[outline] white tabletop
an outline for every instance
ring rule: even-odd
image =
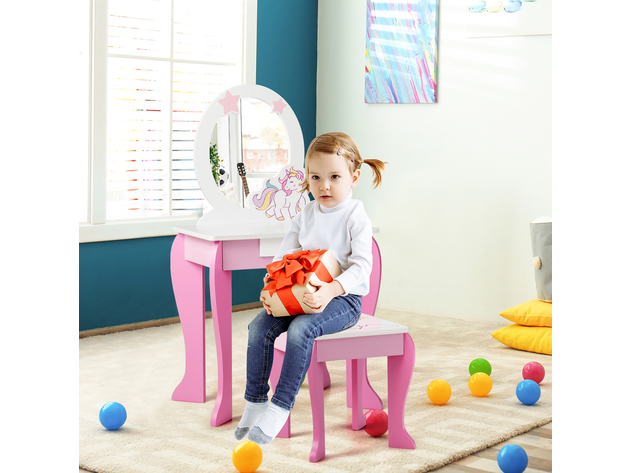
[[[284,238],[289,229],[291,222],[271,222],[253,223],[232,223],[220,224],[214,223],[210,225],[189,225],[173,227],[176,232],[181,233],[205,240],[212,241],[242,240],[257,239],[273,239]],[[373,233],[378,233],[380,229],[373,227]]]
[[[283,238],[288,231],[291,222],[269,222],[244,224],[240,223],[213,224],[211,225],[190,225],[174,227],[174,231],[198,238],[211,241],[241,240],[258,239],[270,239]]]

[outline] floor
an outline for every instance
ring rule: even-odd
[[[508,444],[515,444],[521,446],[526,452],[528,456],[528,466],[524,473],[552,472],[552,423],[550,423],[513,438],[505,442],[484,450],[434,471],[436,473],[478,473],[482,472],[501,473],[501,471],[496,460],[498,454],[502,447]]]
[[[550,423],[513,438],[505,442],[484,450],[434,471],[436,473],[478,473],[482,472],[491,473],[502,473],[496,460],[498,453],[503,446],[509,444],[516,444],[522,447],[528,453],[528,466],[524,473],[552,472],[552,423]],[[79,473],[87,471],[79,469]]]

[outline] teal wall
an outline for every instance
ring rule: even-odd
[[[316,118],[317,35],[318,0],[258,0],[257,51],[257,84],[267,87],[277,92],[288,102],[298,118],[303,132],[306,150],[311,141],[315,138]]]
[[[174,236],[87,243],[79,244],[79,331],[177,316],[177,311],[170,280],[170,250]],[[288,0],[258,0],[257,49],[257,83],[276,91],[289,103],[296,114],[302,129],[306,148],[315,135],[317,47],[317,0],[298,1]],[[234,271],[232,279],[234,305],[258,301],[264,269],[244,271]],[[206,283],[206,309],[210,310],[209,291]]]

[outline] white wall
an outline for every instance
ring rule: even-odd
[[[370,168],[366,165],[354,196],[362,199],[374,225],[381,229],[377,236],[384,262],[379,307],[472,320],[498,321],[501,310],[536,297],[528,222],[544,215],[551,216],[551,35],[471,39],[466,38],[466,0],[442,0],[439,10],[438,76],[438,104],[367,105],[363,102],[366,0],[319,0],[317,115],[317,134],[343,130],[355,139],[364,158],[377,158],[388,162],[382,187],[372,191]]]

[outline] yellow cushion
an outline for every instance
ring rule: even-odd
[[[552,327],[552,303],[540,300],[541,299],[534,299],[529,301],[507,309],[500,313],[501,316],[510,321],[521,325],[539,327]]]
[[[538,353],[552,355],[552,327],[529,327],[516,324],[512,324],[496,331],[491,335],[498,341],[508,346],[521,350]]]

